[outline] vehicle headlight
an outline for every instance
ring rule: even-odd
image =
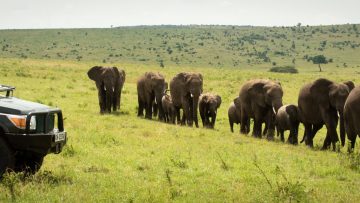
[[[30,120],[30,130],[36,130],[36,116],[32,116]]]
[[[26,117],[28,116],[24,115],[7,115],[8,119],[17,127],[21,129],[25,129],[26,127]]]
[[[26,120],[27,116],[25,115],[7,115],[8,119],[18,128],[22,129],[26,129]],[[36,128],[36,117],[34,116],[32,116],[30,120],[30,130],[35,130]]]

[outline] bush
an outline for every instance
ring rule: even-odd
[[[298,71],[294,66],[275,66],[277,67],[273,67],[268,71],[272,72],[283,73],[290,73],[294,74],[299,72]]]

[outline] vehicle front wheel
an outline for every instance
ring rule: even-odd
[[[12,169],[14,168],[14,164],[15,162],[13,150],[9,147],[6,141],[0,137],[0,179],[4,173],[5,173],[7,169]]]
[[[33,174],[37,172],[40,169],[43,162],[43,160],[44,156],[39,154],[31,153],[20,153],[16,155],[15,170],[17,172],[23,172]]]

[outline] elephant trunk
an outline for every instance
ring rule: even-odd
[[[198,111],[197,113],[198,109],[198,104],[199,96],[194,96],[193,99],[193,116],[192,114],[193,118],[193,122],[194,121],[197,128],[199,127],[198,123],[198,119],[197,117]]]
[[[343,112],[339,112],[340,118],[340,133],[341,145],[344,146],[345,144],[345,132],[344,121],[344,117]]]
[[[158,111],[159,119],[162,120],[164,119],[164,112],[162,106],[162,98],[163,94],[159,92],[160,93],[156,93],[155,97],[157,108],[158,106]]]
[[[283,106],[281,97],[280,99],[275,100],[272,104],[273,109],[275,112],[273,113],[277,113],[280,107]]]

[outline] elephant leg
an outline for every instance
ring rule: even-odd
[[[205,107],[201,105],[199,109],[200,116],[202,121],[203,127],[206,127],[206,123],[205,112],[206,111]]]
[[[304,123],[305,130],[304,132],[304,136],[301,142],[301,144],[304,140],[305,141],[305,145],[310,146],[308,147],[313,147],[313,139],[312,132],[313,132],[312,128],[312,124],[306,123]]]
[[[180,117],[180,108],[176,107],[175,112],[177,123],[178,125],[181,124]]]
[[[285,139],[284,138],[284,131],[282,128],[280,131],[280,138],[283,143]]]
[[[327,134],[323,145],[322,150],[328,149],[332,142],[333,148],[334,152],[336,147],[336,142],[339,141],[339,140],[336,129],[337,125],[337,113],[335,109],[335,111],[327,112],[326,110],[322,109],[321,111],[323,119],[327,129]]]
[[[348,146],[348,151],[349,153],[353,152],[354,149],[357,136],[357,134],[354,128],[354,124],[352,120],[353,119],[348,119],[346,123],[345,124],[345,128],[348,139],[350,142],[350,146]]]
[[[245,124],[246,125],[245,128],[246,130],[246,134],[250,133],[250,118],[248,117]]]
[[[311,131],[311,139],[313,139],[318,131],[323,127],[323,124],[314,124]]]
[[[193,115],[194,113],[193,102],[191,98],[188,103],[189,105],[189,112],[188,112],[189,114],[187,116],[188,122],[188,126],[191,126],[192,128],[194,120]]]
[[[99,88],[98,86],[98,97],[100,110],[100,114],[103,114],[105,112],[105,108],[106,96],[105,91],[103,87],[103,86],[102,84]]]
[[[321,150],[325,150],[329,148],[331,144],[331,135],[330,137],[329,132],[326,133],[326,138],[325,136],[323,147],[322,146]]]
[[[216,120],[216,114],[214,114],[211,119],[211,128],[214,128]]]
[[[174,124],[175,124],[176,116],[176,110],[172,111],[171,112],[171,118],[170,116],[171,119],[171,123]]]
[[[274,140],[275,130],[275,125],[274,114],[272,110],[273,109],[269,110],[268,111],[266,115],[265,127],[266,129],[266,136],[268,140]]]
[[[117,106],[118,94],[115,90],[113,93],[112,106],[114,112],[117,111]]]
[[[291,127],[289,136],[287,142],[291,144],[296,145],[298,144],[297,135],[297,131],[295,127]]]
[[[152,106],[153,102],[153,96],[151,96],[147,98],[145,106],[145,118],[148,119],[152,119],[152,110],[153,104]]]
[[[254,119],[254,123],[253,130],[252,134],[254,137],[261,138],[262,126],[261,124],[263,123],[257,119]]]
[[[145,105],[144,103],[140,98],[139,96],[138,99],[138,106],[139,104],[138,111],[138,115],[139,117],[143,117],[145,115],[143,113]]]
[[[153,111],[153,116],[156,117],[157,117],[158,113],[158,105],[155,103],[154,102],[152,107]]]
[[[165,114],[164,115],[165,122],[170,123],[170,115],[168,112]]]
[[[186,125],[186,121],[187,122],[189,126],[190,124],[189,118],[190,114],[190,109],[188,101],[185,100],[187,99],[184,99],[183,104],[183,112],[182,123],[181,121],[182,125]]]
[[[229,119],[230,129],[232,133],[234,132],[233,128],[234,122],[231,121],[231,119]]]
[[[268,125],[266,121],[265,124],[264,129],[262,135],[266,136],[264,135],[266,135],[268,130]]]
[[[251,119],[248,118],[248,115],[245,115],[245,111],[243,110],[242,109],[241,116],[240,129],[240,133],[243,134],[248,134],[250,130],[249,127],[250,129],[250,121],[249,123],[247,122]]]
[[[355,134],[349,134],[353,137],[350,139],[350,148],[348,150],[349,154],[351,152],[353,152],[355,145],[357,136],[355,132],[353,133]]]
[[[290,134],[289,139],[291,135],[291,140],[289,140],[291,144],[296,145],[298,145],[298,131],[300,123],[299,121],[294,121],[296,122],[292,122],[290,130]]]
[[[152,119],[152,105],[147,103],[145,106],[145,118],[148,119]]]
[[[106,105],[105,104],[106,108],[106,112],[108,113],[111,113],[111,109],[113,100],[113,92],[111,90],[107,89],[106,92],[106,103],[105,101]]]

